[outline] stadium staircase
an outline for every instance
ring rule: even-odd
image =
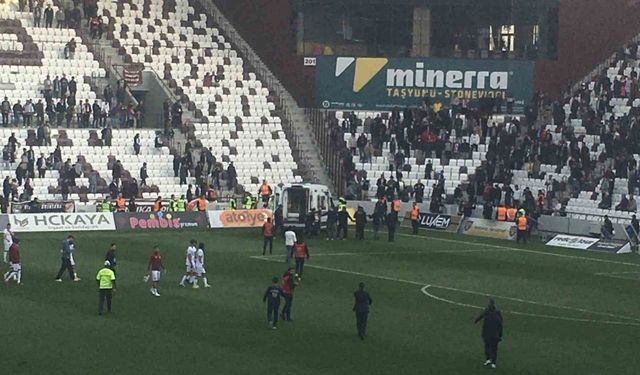
[[[306,169],[304,174],[306,181],[322,184],[330,187],[334,186],[323,162],[318,144],[315,139],[309,118],[305,115],[304,110],[300,108],[293,97],[246,41],[242,37],[215,4],[210,0],[198,0],[207,13],[213,17],[215,22],[257,74],[275,94],[279,101],[279,113],[283,119],[283,127],[298,159]]]

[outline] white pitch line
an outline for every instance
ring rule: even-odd
[[[640,271],[623,271],[619,272],[603,272],[595,273],[595,275],[602,275],[606,276],[608,275],[627,274],[640,274]]]
[[[640,326],[640,319],[627,317],[608,313],[598,312],[582,309],[543,303],[507,297],[500,296],[450,287],[434,285],[427,285],[427,283],[360,272],[310,264],[305,264],[305,267],[346,274],[402,283],[420,286],[422,293],[433,299],[460,306],[479,309],[483,309],[484,307],[452,301],[433,295],[426,290],[429,288],[436,288],[484,296],[491,296],[495,298],[516,301],[524,303],[557,308],[579,312],[612,317],[625,320],[633,320],[633,322],[623,322],[604,320],[599,320],[575,318],[551,315],[527,313],[514,311],[505,311],[517,315],[569,321],[618,325]],[[281,262],[271,258],[260,256],[252,256],[249,258],[272,262]]]
[[[561,254],[512,247],[497,245],[482,243],[459,240],[434,237],[412,235],[404,233],[396,233],[397,236],[416,238],[428,239],[436,241],[440,241],[454,243],[495,248],[527,253],[573,259],[603,263],[623,265],[627,266],[640,267],[640,263],[634,263],[617,261],[595,258]]]
[[[426,250],[422,251],[418,250],[414,251],[391,251],[369,252],[342,252],[320,253],[314,252],[313,257],[323,257],[356,256],[363,255],[361,256],[376,255],[410,255],[414,254],[418,255],[423,254],[444,254],[449,253],[454,254],[459,253],[463,254],[466,253],[470,253],[494,251],[508,251],[505,249],[496,249],[489,248],[485,249],[459,250]],[[281,258],[283,254],[269,254],[264,257],[276,257]]]
[[[640,326],[640,322],[625,322],[605,320],[575,318],[552,315],[530,313],[515,311],[504,311],[510,314],[524,316],[539,318],[543,318],[576,322],[591,323],[596,323],[612,325],[635,326]],[[484,309],[485,307],[459,302],[450,300],[436,296],[428,292],[428,288],[440,288],[433,285],[427,285],[420,289],[422,293],[431,298],[438,301],[457,306],[478,309]],[[603,314],[605,313],[591,312],[593,314]],[[625,319],[624,317],[620,317],[618,318]],[[535,302],[530,302],[536,304]]]

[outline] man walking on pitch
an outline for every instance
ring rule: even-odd
[[[308,260],[309,258],[309,253],[308,248],[306,244],[303,239],[298,239],[297,243],[294,245],[295,265],[295,271],[299,279],[302,279],[302,275],[305,259]]]
[[[295,232],[290,228],[284,233],[285,238],[286,252],[286,260],[287,264],[290,264],[291,260],[293,257],[293,250],[294,246],[297,241],[297,237]]]
[[[111,243],[110,248],[106,254],[105,256],[105,260],[110,262],[110,267],[115,273],[116,263],[116,253],[115,255],[116,249],[116,245],[115,243]]]
[[[3,232],[3,233],[4,255],[3,260],[6,264],[8,261],[8,253],[13,243],[13,232],[11,228],[11,224],[9,222]]]
[[[503,330],[503,319],[501,313],[497,308],[493,299],[490,299],[487,307],[475,320],[475,324],[482,320],[483,321],[482,332],[482,337],[484,341],[485,354],[486,358],[484,365],[495,369],[497,364],[498,343],[502,340]]]
[[[186,252],[186,260],[185,258],[186,271],[178,285],[183,287],[185,286],[184,282],[188,280],[193,286],[193,288],[199,288],[198,284],[195,282],[196,280],[195,258],[197,250],[196,247],[197,242],[195,240],[191,240]]]
[[[267,244],[269,247],[269,253],[271,256],[272,252],[273,242],[274,229],[274,226],[271,218],[267,218],[267,221],[263,224],[262,228],[263,240],[263,257],[266,253]]]
[[[156,297],[160,297],[160,294],[158,292],[158,288],[161,276],[161,272],[165,269],[162,260],[158,246],[157,245],[153,247],[153,252],[149,260],[148,267],[148,274],[145,278],[145,282],[147,281],[150,275],[151,279],[152,285],[150,289],[150,293]]]
[[[358,289],[354,292],[354,296],[355,300],[353,310],[356,316],[356,323],[358,336],[363,340],[366,335],[367,323],[369,310],[369,306],[372,304],[372,300],[369,294],[364,290],[365,284],[360,281]]]
[[[10,270],[4,274],[4,280],[6,285],[12,279],[16,281],[17,285],[23,285],[21,281],[21,264],[19,247],[20,239],[15,239],[10,248],[8,252],[8,257],[10,265]]]
[[[412,232],[413,236],[418,234],[419,222],[420,212],[419,208],[415,202],[414,202],[412,208],[410,212],[410,216],[412,227]]]
[[[279,308],[281,297],[283,297],[283,292],[282,288],[278,285],[279,277],[273,277],[272,281],[272,285],[268,287],[264,294],[263,298],[263,302],[267,302],[267,319],[269,326],[273,329],[277,329],[278,316],[279,312]]]
[[[99,290],[99,299],[98,314],[102,316],[105,300],[107,307],[107,312],[111,314],[112,308],[112,297],[115,290],[116,284],[116,279],[115,274],[110,267],[111,265],[109,261],[104,261],[104,267],[97,272],[96,279]]]
[[[206,275],[206,271],[204,267],[204,259],[205,259],[204,255],[205,243],[200,243],[196,252],[195,259],[195,272],[196,274],[195,285],[198,285],[198,280],[201,279],[203,280],[203,285],[206,289],[211,287],[208,283],[207,277]]]
[[[289,268],[282,278],[281,285],[283,297],[285,301],[285,305],[282,310],[281,315],[282,320],[291,322],[291,309],[293,297],[294,290],[297,284],[295,277],[295,271],[293,267],[289,267]]]
[[[75,273],[74,269],[73,252],[75,248],[74,235],[70,235],[62,242],[62,249],[61,266],[58,273],[56,277],[56,282],[62,282],[61,278],[65,270],[69,272],[70,279],[76,282],[80,281],[80,280]]]

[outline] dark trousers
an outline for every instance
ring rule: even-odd
[[[527,239],[527,234],[526,230],[518,230],[516,236],[517,243],[518,243],[522,240],[526,245]]]
[[[75,280],[75,274],[73,268],[69,259],[62,258],[61,266],[56,277],[56,279],[60,279],[65,271],[65,270],[68,271],[71,280]]]
[[[38,177],[40,178],[44,178],[46,173],[46,169],[38,169]]]
[[[347,224],[345,223],[339,223],[338,225],[337,238],[347,239]]]
[[[302,274],[305,260],[305,258],[302,258],[296,257],[295,260],[295,270],[299,277],[300,276],[301,278]]]
[[[112,308],[112,289],[100,289],[99,292],[99,306],[98,310],[99,314],[102,314],[105,300],[106,300],[107,310],[109,312],[111,312]]]
[[[335,232],[336,234],[336,226],[335,222],[330,222],[332,223],[327,223],[327,239],[330,240],[334,240],[336,237]]]
[[[278,321],[279,308],[279,304],[275,304],[269,303],[267,305],[267,318],[268,322],[272,322],[273,326],[276,326]]]
[[[292,320],[291,319],[291,308],[293,299],[293,295],[283,294],[283,296],[285,300],[285,304],[282,310],[281,316],[283,320],[288,321]]]
[[[418,233],[419,224],[418,220],[412,220],[412,233],[415,235],[419,234]]]
[[[373,223],[373,228],[374,238],[376,241],[379,237],[380,224],[378,223]]]
[[[359,240],[364,240],[364,229],[365,229],[364,225],[357,225],[356,228],[356,239]]]
[[[269,253],[272,254],[273,240],[273,236],[264,236],[263,245],[263,254],[264,256],[266,252],[267,244],[269,247]]]
[[[390,242],[394,242],[395,238],[395,232],[396,228],[394,227],[389,227],[388,230],[388,241]]]
[[[356,321],[357,331],[359,337],[364,338],[366,335],[367,322],[368,316],[368,312],[357,312],[355,313],[356,317]]]
[[[484,345],[486,360],[491,360],[492,364],[497,364],[497,356],[499,339],[484,339]]]

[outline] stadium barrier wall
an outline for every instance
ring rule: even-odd
[[[252,210],[225,210],[207,211],[208,220],[211,228],[261,228],[267,218],[272,217],[272,211],[267,209],[256,209]]]
[[[168,230],[177,230],[191,228],[208,228],[208,220],[206,212],[159,212],[137,213],[114,213],[116,230],[144,231],[161,229]]]
[[[546,233],[550,237],[556,234],[563,234],[588,237],[600,237],[601,222],[574,219],[572,218],[556,216],[541,216],[538,220],[538,230],[543,237]],[[615,234],[613,239],[617,241],[627,241],[624,224],[613,224]]]
[[[460,234],[492,238],[508,240],[515,240],[517,232],[517,229],[515,223],[473,218],[465,218],[460,224],[458,228],[458,233]]]
[[[17,233],[24,232],[58,232],[62,231],[66,232],[89,231],[112,231],[116,229],[114,215],[113,213],[97,213],[49,213],[27,214],[14,214],[4,215],[8,223],[11,223],[13,231]]]

